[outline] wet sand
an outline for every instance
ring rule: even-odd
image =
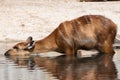
[[[102,15],[107,17],[114,21],[117,24],[118,28],[118,34],[120,34],[120,28],[119,30],[120,23],[119,25],[120,17],[120,1],[104,2],[80,2],[69,0],[70,1],[66,0],[1,0],[0,3],[0,41],[19,40],[24,40],[29,36],[34,36],[32,37],[36,40],[41,39],[45,37],[53,31],[60,23],[64,21],[73,19],[79,17],[83,15],[87,15],[91,14],[95,15]],[[120,36],[118,37],[119,39],[120,37]]]

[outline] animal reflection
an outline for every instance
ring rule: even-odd
[[[109,55],[102,54],[102,56],[100,53],[100,55],[89,57],[87,57],[76,59],[77,58],[73,59],[69,59],[69,58],[65,56],[61,56],[52,58],[46,57],[35,56],[31,56],[24,58],[26,57],[22,58],[17,56],[10,56],[10,60],[11,59],[17,64],[19,65],[17,66],[27,66],[29,70],[30,69],[34,69],[33,70],[37,67],[36,66],[41,69],[44,69],[55,77],[59,79],[60,80],[117,80],[117,73],[113,60],[112,62],[112,57]]]

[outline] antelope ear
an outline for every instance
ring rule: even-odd
[[[28,43],[32,42],[33,40],[34,39],[30,36],[29,36],[26,41]]]
[[[35,42],[33,41],[29,43],[28,43],[25,49],[30,49],[34,48],[35,44]]]
[[[35,43],[33,40],[34,39],[30,36],[31,37],[28,37],[27,41],[26,39],[27,44],[25,49],[30,49],[34,47]]]

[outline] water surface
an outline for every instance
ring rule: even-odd
[[[23,56],[12,56],[8,58],[3,55],[6,50],[10,48],[15,44],[13,43],[2,43],[1,41],[0,46],[0,80],[119,80],[120,78],[120,53],[119,55],[120,50],[119,49],[115,49],[116,54],[114,55],[113,59],[110,57],[106,55],[105,55],[87,56],[79,58],[73,59],[75,58],[70,59],[63,55],[59,56],[49,57],[44,57],[39,55]],[[84,52],[81,54],[86,54],[90,52]]]

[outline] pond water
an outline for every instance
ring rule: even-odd
[[[120,78],[120,51],[119,49],[115,49],[116,54],[115,54],[113,58],[110,57],[105,55],[84,56],[80,58],[72,59],[70,59],[63,55],[55,56],[52,54],[54,57],[49,56],[51,57],[37,55],[25,56],[12,56],[8,58],[3,55],[5,51],[12,47],[15,44],[13,43],[2,43],[1,41],[0,46],[0,80],[119,80]],[[90,53],[89,51],[87,52],[82,52],[82,54],[85,54]]]

